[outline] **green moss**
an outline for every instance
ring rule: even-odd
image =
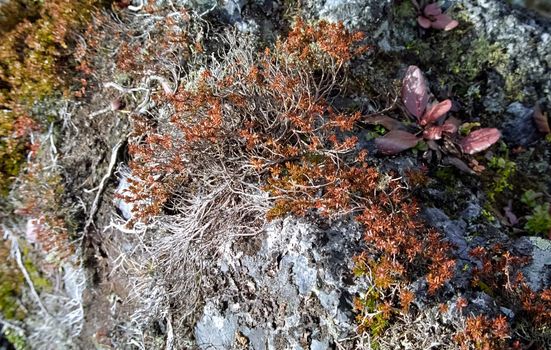
[[[483,292],[492,297],[495,297],[495,294],[493,290],[484,282],[480,280],[477,280],[476,283],[476,287],[480,288]]]
[[[524,84],[524,80],[522,74],[518,72],[509,72],[503,68],[500,72],[504,78],[505,82],[504,88],[506,95],[509,100],[518,101],[522,101],[526,97],[523,88]]]
[[[521,202],[531,208],[535,208],[537,205],[537,199],[541,197],[541,193],[538,193],[532,190],[528,190],[523,193],[523,194],[521,198]]]
[[[494,69],[500,72],[505,71],[508,62],[508,58],[502,45],[498,43],[490,43],[486,37],[477,37],[468,22],[461,21],[462,25],[453,31],[437,33],[428,38],[415,40],[406,47],[418,56],[424,67],[432,67],[436,71],[435,76],[441,86],[451,86],[455,92],[465,96],[480,97],[480,91],[473,91],[472,87],[475,86],[481,75],[489,69]]]
[[[24,350],[29,349],[29,348],[26,342],[26,339],[23,334],[21,334],[12,329],[8,328],[7,328],[4,333],[5,338],[6,338],[15,349],[16,350]]]
[[[25,19],[32,20],[39,15],[40,0],[9,0],[0,4],[0,34],[10,31]]]
[[[394,13],[394,17],[401,21],[409,22],[413,25],[415,25],[417,13],[417,11],[413,5],[411,1],[402,1],[402,2],[393,7]]]
[[[0,261],[3,261],[0,265],[0,312],[4,318],[9,319],[22,320],[25,316],[24,310],[20,304],[19,299],[22,287],[24,284],[24,278],[18,269],[14,261],[10,257],[10,248],[8,243],[3,240],[0,244]]]
[[[506,47],[502,43],[490,41],[486,36],[480,36],[480,32],[475,29],[468,16],[460,12],[456,11],[451,15],[460,22],[460,26],[449,32],[431,30],[424,32],[423,36],[404,43],[408,53],[406,60],[414,56],[418,62],[411,62],[420,66],[426,73],[433,84],[437,82],[442,89],[450,90],[461,99],[464,108],[463,112],[474,117],[480,117],[480,110],[481,98],[486,95],[486,89],[502,89],[507,100],[522,100],[526,97],[523,88],[526,80],[521,67],[511,67],[510,60]],[[485,85],[487,81],[486,75],[493,71],[503,78],[503,84],[498,87]],[[404,30],[413,31],[408,22],[403,21],[399,24],[406,26]],[[397,5],[396,13],[404,14],[407,12]]]
[[[362,327],[366,329],[372,337],[376,337],[381,335],[388,326],[389,322],[388,318],[381,311],[381,306],[380,297],[378,293],[374,289],[370,289],[362,299],[358,299],[358,303],[363,306],[363,313],[368,314],[374,314],[374,316],[371,316],[365,319],[363,314],[359,314],[357,318],[360,322]]]
[[[10,246],[8,241],[0,241],[0,261],[3,261],[0,265],[0,312],[5,319],[22,320],[25,316],[25,311],[21,304],[20,299],[22,290],[25,286],[25,280],[16,263],[10,255]],[[28,247],[23,247],[21,251],[24,265],[38,293],[51,289],[51,285],[50,280],[44,278],[36,266],[29,257],[29,251]]]
[[[25,160],[25,154],[26,148],[23,140],[13,137],[15,117],[12,112],[0,111],[0,196],[4,197],[8,194],[10,186]]]
[[[490,161],[488,165],[494,171],[494,175],[492,180],[487,191],[486,191],[488,198],[491,202],[495,202],[496,196],[502,193],[506,190],[513,190],[514,187],[511,181],[516,171],[516,163],[513,162],[507,159],[509,157],[502,157],[494,156]]]
[[[497,43],[491,44],[486,38],[482,37],[473,41],[465,50],[461,50],[458,45],[463,44],[461,41],[456,44],[452,44],[453,49],[445,51],[444,57],[449,60],[449,64],[451,72],[470,82],[474,81],[480,74],[485,69],[489,67],[497,67],[507,62],[507,57],[504,53],[503,47]]]
[[[523,203],[531,209],[531,213],[526,216],[526,223],[524,227],[529,233],[537,235],[541,234],[545,235],[551,233],[551,220],[550,203],[542,202],[543,198],[542,193],[539,193],[532,190],[528,190],[521,196],[521,202]]]
[[[491,208],[487,207],[484,208],[483,208],[481,213],[482,217],[486,219],[489,222],[493,222],[498,221],[492,213]]]
[[[73,58],[75,33],[79,32],[90,19],[97,6],[104,5],[104,0],[85,0],[76,2],[69,0],[11,0],[0,5],[0,24],[2,40],[0,40],[0,111],[0,138],[0,194],[5,196],[13,179],[18,173],[25,158],[25,141],[14,135],[14,123],[22,111],[28,115],[36,103],[50,96],[57,96],[68,92],[76,63]],[[36,120],[40,120],[41,116],[33,116]]]
[[[533,210],[531,215],[526,216],[527,221],[524,227],[529,233],[538,235],[539,234],[548,234],[551,230],[551,224],[550,203],[545,203],[540,205],[536,205]]]
[[[39,270],[29,256],[29,250],[27,246],[23,250],[22,254],[24,258],[23,262],[37,292],[47,291],[47,290],[51,289],[51,282],[47,278],[43,277]]]

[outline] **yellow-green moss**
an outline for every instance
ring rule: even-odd
[[[24,111],[29,114],[36,102],[53,95],[59,95],[70,90],[71,75],[74,74],[71,44],[75,39],[75,33],[83,29],[97,6],[103,3],[103,0],[85,0],[81,1],[65,0],[11,0],[0,6],[0,23],[2,40],[0,42],[0,195],[5,196],[13,179],[18,173],[25,158],[25,140],[19,135],[14,134],[14,124],[18,117],[14,111]],[[42,120],[41,116],[32,115],[35,119]]]
[[[10,257],[10,248],[7,242],[1,240],[0,245],[0,261],[3,261],[0,265],[0,312],[4,318],[9,319],[21,320],[25,317],[25,313],[19,302],[20,293],[24,284],[24,278],[18,269],[14,261]]]
[[[26,342],[26,339],[23,334],[21,334],[14,330],[9,328],[7,328],[4,333],[5,338],[6,338],[15,349],[16,350],[24,350],[29,349],[29,348]]]
[[[25,145],[22,140],[12,137],[14,131],[13,128],[15,119],[12,113],[0,111],[0,196],[4,196],[8,193],[10,184],[18,173],[21,166],[25,160]]]
[[[490,159],[489,166],[494,172],[494,175],[490,181],[489,188],[486,193],[487,193],[488,199],[492,202],[496,201],[496,196],[502,193],[506,190],[513,190],[513,186],[512,179],[516,171],[516,164],[508,159],[508,157],[503,157],[495,156]]]

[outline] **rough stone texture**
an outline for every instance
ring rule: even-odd
[[[484,37],[491,43],[499,43],[503,49],[503,54],[507,61],[502,71],[510,76],[489,72],[486,84],[490,90],[485,94],[483,104],[487,111],[495,113],[503,113],[510,102],[511,91],[507,91],[507,85],[514,84],[518,90],[516,95],[533,103],[537,100],[541,103],[551,103],[551,40],[551,18],[531,16],[526,10],[513,8],[504,1],[486,0],[458,0],[444,2],[444,9],[451,9],[453,13],[464,17],[473,24],[478,37]],[[381,49],[388,52],[405,50],[405,46],[417,37],[417,27],[395,27],[392,10],[395,5],[391,0],[333,0],[321,1],[309,0],[305,13],[313,17],[333,21],[342,21],[350,28],[366,31]]]
[[[317,17],[333,22],[342,21],[347,27],[351,28],[364,30],[377,28],[384,23],[385,14],[392,2],[391,0],[310,0],[307,4],[308,12],[313,14]]]
[[[362,285],[350,285],[351,259],[357,252],[361,233],[355,225],[338,223],[324,230],[291,218],[270,226],[265,234],[257,238],[262,242],[258,251],[250,255],[241,251],[239,245],[228,247],[219,262],[221,274],[212,283],[215,294],[207,301],[202,317],[194,330],[200,349],[230,349],[232,343],[245,342],[254,350],[275,349],[326,349],[338,339],[353,334],[355,325],[351,311],[351,297]]]
[[[426,221],[431,225],[439,229],[440,232],[444,233],[448,241],[455,245],[457,255],[462,259],[469,261],[470,259],[468,255],[469,249],[469,245],[466,240],[467,233],[466,232],[466,223],[462,219],[456,220],[450,220],[448,216],[441,210],[436,208],[426,208],[423,212]]]
[[[527,146],[541,138],[541,134],[537,130],[533,120],[534,110],[531,108],[524,107],[520,102],[515,102],[508,107],[505,116],[505,121],[501,129],[502,130],[503,138],[506,142],[512,146],[520,145],[523,146]]]
[[[199,347],[211,349],[226,349],[231,348],[232,344],[234,343],[237,329],[237,324],[235,315],[228,315],[227,317],[223,317],[212,303],[207,303],[204,309],[204,317],[196,324],[196,340]]]
[[[551,287],[551,245],[550,241],[539,237],[522,237],[515,242],[514,247],[516,252],[528,256],[532,256],[532,262],[523,269],[523,273],[526,278],[529,285],[533,290],[541,290]]]
[[[549,80],[551,63],[551,48],[550,21],[543,18],[535,19],[518,10],[512,11],[510,6],[504,2],[492,0],[481,0],[475,1],[461,0],[456,3],[465,9],[465,13],[481,36],[486,36],[490,42],[497,42],[503,45],[505,53],[508,58],[508,70],[521,80],[517,82],[521,84],[522,94],[540,99],[545,99],[547,103],[551,102],[551,78]],[[507,106],[507,101],[503,89],[503,81],[499,81],[499,77],[491,77],[488,86],[494,86],[494,91],[485,97],[484,106],[490,111],[503,112]]]

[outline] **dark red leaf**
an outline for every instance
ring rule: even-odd
[[[383,154],[387,155],[391,155],[396,154],[405,150],[415,147],[420,140],[418,137],[408,132],[400,130],[393,130],[383,136],[376,139],[375,143],[379,151]]]
[[[445,114],[451,109],[452,105],[452,101],[448,99],[436,104],[432,104],[426,111],[422,117],[419,121],[419,124],[423,126],[433,123]]]
[[[378,115],[372,117],[366,118],[366,122],[373,125],[380,125],[387,129],[387,130],[404,129],[405,127],[403,123],[393,118],[389,117],[385,115]]]
[[[542,133],[548,134],[551,133],[551,130],[548,121],[547,114],[543,113],[538,103],[534,108],[534,115],[533,117],[538,130]]]
[[[437,16],[441,14],[442,14],[442,10],[438,4],[439,3],[433,3],[426,6],[425,7],[423,11],[425,15],[425,16],[429,17],[430,16]]]
[[[423,137],[428,140],[437,140],[441,139],[443,130],[443,126],[432,126],[427,128],[426,128],[423,133]]]
[[[473,131],[467,136],[462,140],[460,145],[464,153],[469,154],[474,154],[482,151],[488,148],[496,142],[498,141],[501,136],[500,130],[493,128],[484,128],[477,130]]]
[[[518,224],[519,221],[517,216],[513,213],[512,208],[512,202],[510,199],[507,206],[503,208],[504,210],[505,217],[507,218],[509,224],[513,226],[517,224]]]
[[[460,159],[455,157],[447,157],[443,160],[447,163],[454,166],[455,167],[459,170],[470,174],[476,174],[467,164]]]
[[[459,23],[455,20],[452,19],[452,18],[445,14],[441,14],[437,16],[436,16],[434,21],[431,24],[432,28],[437,29],[439,29],[447,31],[451,30],[458,26]]]
[[[423,16],[418,16],[417,19],[418,24],[423,28],[428,29],[431,27],[431,23],[430,19],[427,18]]]
[[[427,107],[428,100],[427,83],[420,69],[416,66],[409,66],[409,67],[403,80],[402,93],[402,99],[405,106],[410,113],[419,119]]]

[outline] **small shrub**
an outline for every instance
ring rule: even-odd
[[[532,190],[528,190],[522,195],[521,200],[531,211],[531,213],[525,217],[526,221],[524,228],[531,234],[539,235],[544,234],[551,238],[551,210],[550,203],[546,202],[543,202],[543,194]]]
[[[475,288],[479,288],[493,296],[498,304],[510,309],[516,314],[513,324],[509,324],[510,329],[515,330],[518,325],[527,324],[534,339],[544,339],[551,325],[551,290],[547,289],[539,292],[533,291],[525,281],[520,269],[529,262],[529,258],[516,256],[507,251],[503,246],[496,244],[488,249],[480,247],[473,249],[470,254],[481,262],[480,267],[476,267],[473,271],[473,277],[472,284]],[[492,344],[493,340],[475,337],[474,342],[479,341],[483,344]],[[477,322],[487,322],[487,318],[479,318]]]
[[[543,204],[534,206],[531,214],[526,216],[526,223],[524,227],[530,234],[540,235],[545,233],[549,237],[551,237],[551,210],[550,203],[545,203]]]
[[[497,156],[493,156],[488,163],[490,168],[495,174],[492,179],[487,192],[488,198],[493,204],[496,200],[496,197],[502,193],[507,190],[513,190],[513,186],[512,181],[515,175],[517,167],[516,163],[508,159],[508,156],[502,157]]]
[[[496,128],[483,128],[470,132],[464,137],[459,137],[460,121],[453,117],[446,118],[445,115],[452,109],[452,102],[448,99],[440,102],[436,101],[429,105],[429,96],[428,85],[424,76],[420,69],[415,66],[409,66],[403,81],[401,94],[403,103],[406,109],[415,119],[422,132],[422,138],[406,130],[406,125],[390,117],[382,115],[371,118],[368,122],[384,126],[391,131],[375,140],[376,145],[381,154],[392,155],[414,147],[422,140],[425,139],[430,149],[426,152],[430,155],[433,151],[438,153],[436,158],[440,158],[442,153],[450,154],[447,158],[451,164],[463,171],[474,172],[455,155],[462,153],[470,155],[486,150],[500,139],[501,134]]]
[[[511,332],[508,320],[505,316],[501,316],[491,319],[489,317],[482,315],[470,317],[466,319],[465,329],[454,338],[463,350],[475,348],[473,349],[481,350],[502,349],[509,348],[508,341],[511,337],[510,332]]]

